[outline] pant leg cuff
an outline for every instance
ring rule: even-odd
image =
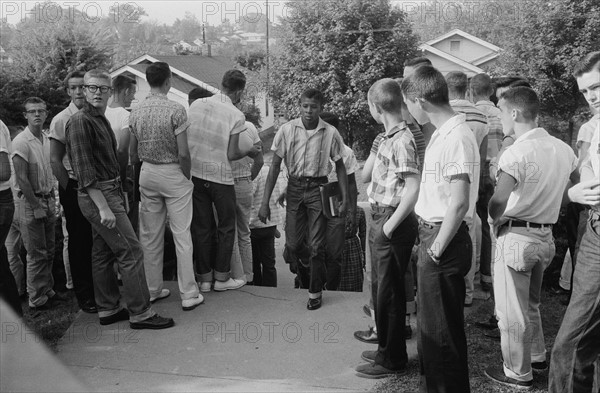
[[[313,293],[309,292],[309,298],[315,299],[321,297],[322,295],[322,291],[318,291],[320,292]]]
[[[481,274],[481,282],[488,283],[488,284],[492,284],[492,277],[488,275]]]
[[[152,309],[150,306],[149,308],[141,313],[134,315],[130,314],[129,321],[132,322],[140,322],[149,318],[155,315],[156,314]]]
[[[98,316],[101,318],[109,317],[116,314],[122,310],[122,306],[121,308],[120,306],[116,308],[111,310],[99,310],[98,312]]]
[[[508,377],[514,379],[518,381],[525,382],[533,380],[533,376],[531,368],[528,373],[522,374],[517,374],[505,366],[507,365],[503,365],[504,374]]]
[[[213,273],[212,271],[208,273],[198,274],[196,276],[196,281],[203,282],[208,282],[212,283],[213,281]]]

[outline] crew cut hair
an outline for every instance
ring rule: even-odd
[[[29,104],[44,104],[45,107],[48,107],[47,106],[46,102],[42,99],[34,96],[35,97],[29,97],[23,102],[22,106],[24,111],[26,111],[26,105]]]
[[[510,89],[503,93],[500,99],[505,101],[508,107],[520,110],[524,118],[529,121],[532,121],[536,119],[538,115],[540,106],[539,99],[536,92],[532,88],[521,86],[516,87],[511,87]]]
[[[152,87],[157,88],[163,86],[166,80],[172,76],[171,71],[168,64],[165,62],[156,62],[149,65],[146,70],[146,79],[151,88]]]
[[[381,108],[384,112],[391,113],[400,113],[403,104],[402,91],[397,81],[390,78],[385,78],[375,82],[368,91],[368,98],[372,103]]]
[[[304,99],[302,98],[312,99],[316,100],[321,106],[321,108],[324,104],[325,99],[324,96],[320,90],[314,88],[310,88],[305,90],[304,90],[300,97],[300,100]]]
[[[484,73],[480,73],[472,77],[470,83],[470,90],[474,96],[481,96],[490,97],[493,92],[493,85],[492,80],[490,76]]]
[[[600,51],[596,51],[590,53],[583,58],[575,67],[573,73],[573,77],[577,78],[581,77],[584,73],[590,72],[594,70],[600,70]]]
[[[415,57],[417,58],[413,58],[405,60],[403,64],[404,67],[415,67],[421,65],[427,65],[432,66],[432,64],[431,60],[425,57]]]
[[[69,73],[64,80],[64,84],[68,89],[68,83],[70,79],[79,78],[84,78],[85,74],[85,72],[83,71],[73,71]]]
[[[109,73],[105,70],[101,69],[94,69],[85,73],[84,78],[84,82],[85,82],[92,78],[104,79],[110,82],[111,82],[111,78]]]
[[[246,86],[246,77],[241,71],[236,69],[232,69],[225,72],[222,81],[222,86],[225,91],[230,93],[242,90],[244,90]]]
[[[438,70],[431,66],[422,66],[415,69],[414,73],[403,80],[401,87],[402,92],[406,98],[413,100],[417,98],[423,99],[434,105],[447,105],[449,104],[447,83],[443,75]]]

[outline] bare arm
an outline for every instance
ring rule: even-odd
[[[54,175],[57,179],[59,183],[60,187],[66,190],[69,178],[68,173],[66,169],[63,164],[62,160],[66,153],[66,145],[54,139],[50,139],[50,158],[52,170]]]
[[[264,164],[264,159],[263,155],[262,150],[254,157],[253,162],[251,169],[251,179],[254,180],[258,175],[260,171]]]
[[[581,173],[580,182],[571,187],[567,187],[568,199],[573,202],[587,205],[596,206],[600,205],[600,180],[595,176],[591,167],[590,160],[587,160],[581,167]]]
[[[262,203],[258,214],[259,219],[264,223],[270,218],[270,211],[269,202],[278,177],[280,172],[280,168],[282,160],[278,155],[274,154],[271,166],[266,180]]]
[[[7,181],[10,179],[11,175],[11,168],[8,153],[6,152],[0,152],[0,181]]]
[[[177,135],[176,140],[177,138],[178,154],[179,162],[182,170],[185,176],[188,180],[191,179],[191,159],[189,151],[187,135],[187,130]]]
[[[392,215],[383,226],[384,233],[389,239],[394,231],[405,219],[413,210],[418,198],[420,186],[420,176],[415,174],[410,174],[405,177],[405,193],[400,203]]]
[[[342,202],[339,209],[340,216],[344,217],[348,209],[349,200],[348,197],[348,182],[346,169],[342,158],[335,161],[336,167],[336,171],[342,199]]]
[[[439,258],[443,253],[452,239],[455,235],[465,216],[469,207],[469,196],[470,182],[467,174],[460,174],[452,177],[450,189],[451,197],[450,205],[443,220],[438,234],[431,247],[435,256]]]
[[[376,154],[371,152],[365,163],[361,174],[363,183],[369,183],[371,180],[374,163],[376,158]]]
[[[28,177],[28,170],[29,164],[21,157],[15,154],[13,161],[17,182],[22,193],[26,200],[33,209],[34,211],[34,217],[37,219],[46,217],[46,215],[36,196],[35,196],[33,188]]]
[[[118,141],[117,158],[119,165],[121,182],[124,184],[126,177],[127,166],[129,162],[129,153],[130,137],[130,133],[129,128],[123,128],[120,132],[118,136],[119,140]]]

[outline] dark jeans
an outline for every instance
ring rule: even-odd
[[[590,216],[579,247],[573,279],[572,295],[554,344],[551,357],[549,387],[549,393],[591,393],[593,388],[595,367],[594,363],[600,355],[600,347],[599,343],[600,333],[600,214],[594,214],[590,209]]]
[[[7,302],[19,316],[22,316],[22,310],[17,287],[14,277],[10,269],[6,248],[4,244],[12,223],[15,208],[11,189],[0,191],[0,297]]]
[[[88,194],[79,192],[78,199],[82,214],[91,223],[93,234],[92,263],[94,279],[95,300],[98,307],[100,317],[110,316],[120,311],[120,293],[116,276],[112,264],[117,263],[123,284],[122,290],[123,298],[129,312],[131,322],[137,322],[149,318],[154,314],[150,306],[150,296],[145,275],[143,250],[133,229],[125,211],[124,198],[119,182],[115,180],[110,182],[97,182],[97,186],[104,196],[109,207],[116,218],[116,226],[110,229],[101,223],[99,210]]]
[[[476,214],[480,217],[482,234],[481,243],[480,266],[481,281],[484,282],[491,283],[491,269],[492,247],[490,231],[490,227],[488,223],[488,205],[494,190],[494,186],[491,179],[488,174],[489,172],[489,162],[485,169],[483,168],[485,175],[480,186],[478,199],[476,203]]]
[[[411,213],[394,231],[391,238],[387,238],[383,232],[383,226],[394,212],[394,208],[373,207],[369,237],[372,265],[371,273],[372,283],[372,296],[375,312],[375,318],[379,341],[375,363],[392,370],[405,369],[408,360],[404,332],[406,308],[405,275],[411,256],[412,249],[417,236],[418,226],[415,215]]]
[[[60,201],[65,213],[67,231],[69,235],[68,250],[70,267],[71,271],[75,294],[79,304],[81,305],[89,300],[94,300],[94,287],[92,275],[92,247],[93,243],[92,228],[89,222],[83,215],[79,206],[77,192],[78,182],[70,178],[66,190],[59,186],[59,193]]]
[[[251,237],[253,265],[253,284],[257,286],[277,287],[277,272],[275,266],[275,238],[276,226],[261,228],[255,228],[251,229]]]
[[[340,284],[341,278],[342,260],[345,242],[345,218],[338,217],[334,217],[331,219],[327,220],[327,228],[325,236],[326,240],[326,256],[325,260],[326,272],[326,281],[325,288],[328,290],[338,290]]]
[[[467,343],[464,328],[464,311],[465,289],[464,277],[471,268],[472,244],[466,223],[461,224],[456,234],[441,256],[439,264],[435,263],[427,254],[427,250],[436,239],[440,226],[421,222],[419,226],[420,246],[417,269],[419,286],[417,296],[417,323],[418,327],[417,338],[421,379],[420,392],[453,392],[470,393],[468,370]]]
[[[236,201],[234,185],[225,185],[192,177],[194,186],[193,197],[193,217],[191,227],[193,245],[194,262],[200,282],[212,282],[213,278],[219,281],[227,281],[230,277],[230,266],[236,232]],[[215,231],[217,235],[217,242],[216,259],[211,258]],[[213,208],[213,203],[218,217],[218,224],[216,223]]]
[[[286,244],[288,253],[292,254],[292,258],[304,260],[303,249],[308,256],[308,263],[310,271],[309,293],[320,293],[324,288],[326,246],[325,245],[325,234],[327,226],[327,220],[322,211],[322,205],[319,185],[327,182],[290,178],[288,182],[286,216]]]

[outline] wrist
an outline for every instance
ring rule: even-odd
[[[430,248],[428,248],[427,251],[428,256],[436,263],[439,263],[440,261],[440,257],[436,255],[434,251]]]

